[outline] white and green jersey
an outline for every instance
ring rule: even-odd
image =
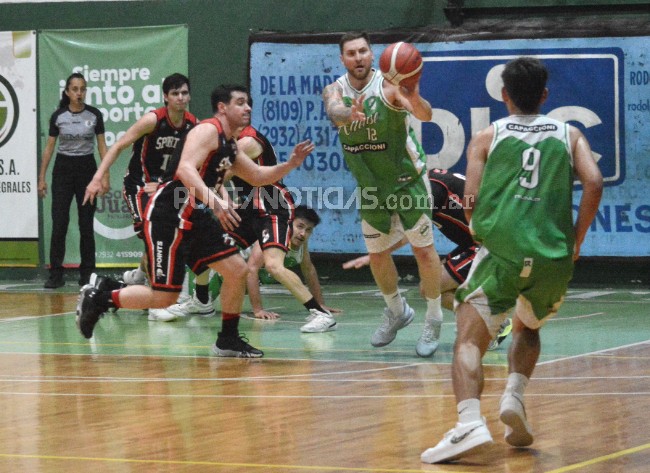
[[[543,115],[519,115],[504,118],[493,123],[494,137],[488,155],[471,224],[477,238],[491,253],[521,265],[525,258],[561,259],[572,255],[575,240],[572,211],[573,166],[568,125]]]
[[[338,131],[346,163],[360,187],[361,217],[375,228],[385,233],[390,230],[390,205],[385,204],[393,199],[402,202],[401,196],[406,194],[410,201],[417,202],[426,200],[428,192],[422,178],[425,168],[426,156],[411,126],[411,114],[404,109],[396,107],[389,103],[383,92],[383,77],[380,71],[372,70],[372,80],[361,90],[357,90],[350,84],[347,73],[336,80],[342,89],[343,100],[346,105],[351,105],[354,98],[364,95],[364,106],[365,120],[339,126]],[[393,210],[399,213],[405,228],[412,228],[425,210],[418,208],[401,208]]]

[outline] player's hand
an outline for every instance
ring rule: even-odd
[[[47,183],[43,180],[39,180],[38,183],[38,193],[41,198],[45,198],[47,195]]]
[[[304,141],[299,143],[295,146],[291,155],[288,161],[294,169],[300,166],[307,156],[313,152],[316,146],[309,140]]]
[[[351,111],[351,118],[350,116],[351,121],[364,121],[366,117],[364,110],[364,104],[363,102],[365,98],[365,94],[363,94],[357,98],[352,100]]]
[[[107,173],[102,177],[101,182],[102,188],[99,194],[101,197],[110,191],[110,174]]]
[[[256,311],[254,311],[254,315],[256,319],[273,320],[279,319],[280,315],[277,313],[263,309]]]
[[[214,198],[214,205],[213,212],[225,230],[232,231],[236,229],[239,225],[241,218],[232,205],[231,206],[232,201],[227,201],[217,196]]]
[[[370,258],[368,254],[360,257],[353,259],[343,263],[343,269],[359,269],[365,266],[369,266],[370,262]]]
[[[146,194],[150,196],[152,196],[157,190],[160,184],[156,181],[151,181],[153,182],[148,182],[144,185],[143,189]]]
[[[87,203],[93,204],[97,195],[101,195],[104,188],[104,183],[103,185],[102,179],[97,179],[93,177],[93,178],[86,188],[82,205],[84,205]]]
[[[342,314],[343,312],[343,310],[338,308],[333,308],[325,305],[321,305],[323,309],[327,310],[328,311],[332,314]]]

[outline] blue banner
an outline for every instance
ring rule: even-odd
[[[465,149],[472,135],[508,113],[501,98],[500,72],[508,60],[523,55],[539,57],[549,69],[549,97],[541,112],[577,126],[588,139],[603,175],[606,187],[597,217],[580,252],[584,256],[650,256],[650,199],[644,198],[650,176],[650,161],[646,158],[650,149],[650,69],[646,60],[650,52],[650,37],[479,41],[458,43],[417,43],[424,60],[421,93],[432,105],[434,112],[431,122],[414,124],[427,154],[427,166],[465,172]],[[313,252],[360,253],[366,250],[361,234],[354,179],[345,166],[336,129],[329,121],[323,108],[321,96],[323,88],[345,72],[339,58],[338,44],[253,43],[251,47],[251,93],[254,101],[253,122],[272,142],[281,159],[285,160],[296,142],[310,137],[318,147],[302,166],[285,179],[299,202],[317,209],[323,220],[309,242]],[[436,233],[436,245],[440,253],[448,252],[454,245]],[[373,48],[376,60],[387,44],[375,44]],[[573,204],[576,209],[581,195],[580,186],[576,185]],[[401,254],[408,254],[410,249],[401,249]]]

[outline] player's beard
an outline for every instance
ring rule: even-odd
[[[350,70],[349,72],[352,76],[355,79],[361,81],[365,80],[369,75],[371,71],[371,66],[369,65],[367,66],[363,66],[363,70],[360,70],[356,67]]]

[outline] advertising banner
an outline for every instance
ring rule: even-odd
[[[38,207],[36,126],[36,35],[34,31],[21,31],[17,32],[0,32],[0,266],[17,266],[34,267],[38,265]]]
[[[162,82],[167,75],[176,72],[187,74],[188,66],[187,46],[188,32],[186,25],[154,27],[76,30],[54,30],[40,32],[38,37],[39,51],[39,115],[41,147],[47,140],[49,118],[57,107],[67,77],[74,72],[81,72],[87,80],[86,103],[97,107],[102,113],[106,128],[105,138],[108,148],[136,121],[145,113],[163,105]],[[122,196],[122,180],[128,165],[131,149],[126,149],[111,169],[111,191],[99,199],[94,223],[98,266],[132,266],[142,255],[144,247],[133,231],[130,215]],[[79,263],[79,246],[75,204],[73,203],[66,247],[66,264]],[[49,241],[51,232],[50,199],[45,198],[43,206],[45,249],[45,258],[49,262]],[[52,163],[48,172],[48,183],[51,182]]]
[[[612,38],[529,39],[417,43],[424,61],[420,92],[433,106],[433,117],[430,122],[413,124],[427,155],[427,166],[465,173],[465,150],[472,135],[508,113],[501,97],[501,70],[507,61],[521,55],[539,57],[549,69],[549,97],[541,112],[577,126],[588,139],[605,180],[605,190],[598,214],[581,250],[582,256],[650,256],[650,201],[645,197],[650,179],[650,70],[646,59],[650,53],[650,36]],[[285,184],[291,186],[297,201],[315,208],[323,219],[310,241],[312,251],[340,253],[363,253],[366,249],[361,234],[355,181],[345,165],[336,129],[327,118],[321,96],[323,88],[344,74],[338,44],[301,44],[281,42],[253,42],[251,46],[251,92],[254,104],[253,123],[270,139],[281,159],[286,160],[294,144],[306,138],[312,139],[318,147],[302,166],[285,178]],[[436,244],[440,254],[449,251],[454,246],[437,232]],[[388,44],[374,44],[375,68],[381,53]],[[580,186],[575,186],[574,209],[581,197]],[[407,254],[411,251],[404,247],[398,254]]]

